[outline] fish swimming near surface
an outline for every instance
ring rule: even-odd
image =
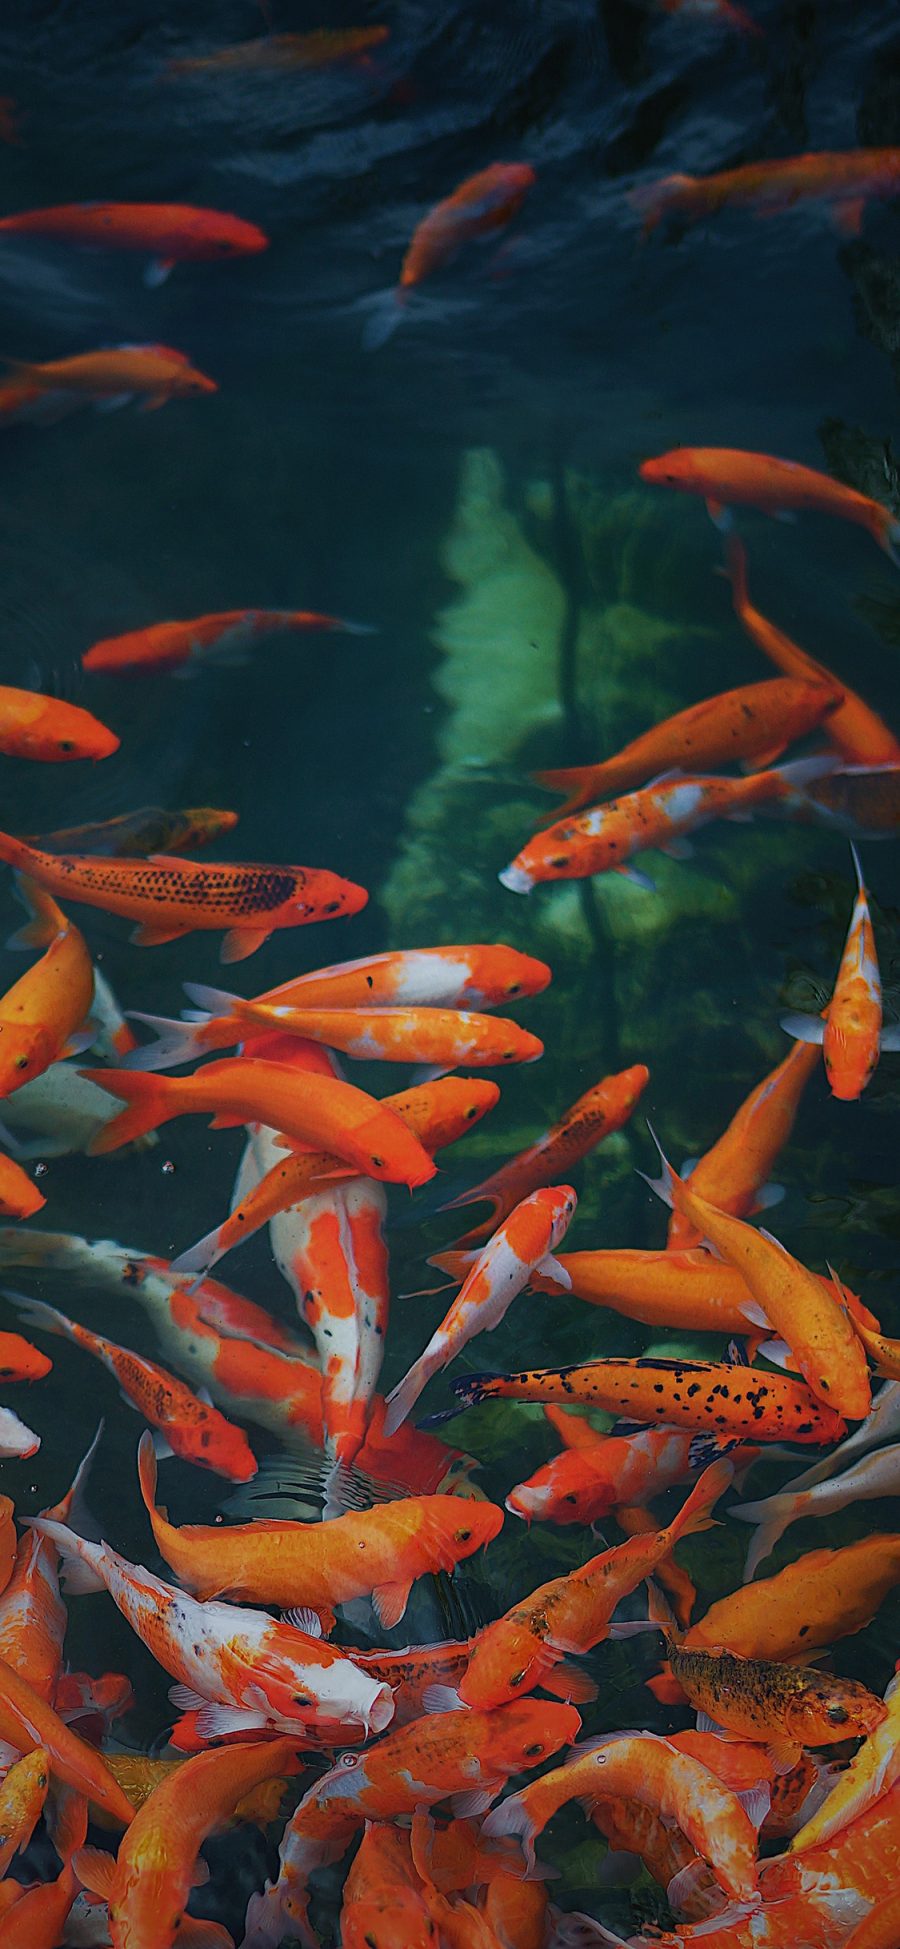
[[[0,419],[39,415],[45,410],[60,413],[86,399],[108,409],[140,400],[144,411],[154,410],[177,398],[217,392],[217,383],[193,366],[185,354],[162,344],[125,344],[42,363],[6,359],[13,375],[0,394]]]
[[[789,745],[827,721],[842,703],[843,691],[837,680],[825,671],[816,677],[775,679],[742,687],[701,701],[648,730],[612,758],[587,766],[536,772],[533,777],[539,785],[568,795],[558,817],[625,793],[666,771],[701,772],[740,762],[746,770],[770,767]]]
[[[723,1133],[703,1156],[682,1169],[681,1177],[688,1182],[690,1191],[731,1216],[746,1219],[780,1201],[783,1188],[768,1181],[775,1161],[789,1139],[803,1092],[817,1065],[809,1047],[799,1040],[780,1064],[761,1081],[741,1105]],[[685,1214],[673,1209],[668,1232],[668,1250],[677,1252],[699,1245],[702,1235]]]
[[[754,507],[768,514],[808,511],[839,518],[864,527],[895,563],[900,566],[900,521],[887,507],[828,475],[800,463],[742,449],[684,447],[644,461],[638,470],[643,481],[702,496],[713,521],[727,529],[731,526],[730,506],[737,504]]]
[[[46,893],[24,881],[20,890],[33,917],[16,937],[16,944],[46,947],[43,955],[0,999],[0,1098],[6,1098],[66,1055],[79,1053],[94,1040],[94,1030],[85,1028],[93,1006],[95,985],[92,961],[81,933]]]
[[[379,295],[363,337],[367,349],[375,349],[386,341],[403,319],[405,301],[410,290],[448,263],[467,242],[501,230],[516,216],[537,177],[530,164],[494,163],[465,180],[447,197],[438,202],[417,225],[402,264],[399,283],[394,291]]]
[[[154,852],[175,853],[199,849],[235,828],[239,814],[229,809],[210,807],[193,807],[174,812],[161,807],[148,806],[101,821],[25,837],[26,843],[46,852],[67,852],[75,850],[119,857],[142,857]]]
[[[166,621],[95,642],[82,656],[82,667],[89,671],[116,674],[176,672],[189,675],[204,663],[219,663],[231,667],[244,667],[256,642],[278,632],[371,634],[371,627],[329,615],[308,611],[245,608],[207,614],[183,621]]]
[[[762,215],[777,215],[814,201],[826,204],[836,228],[845,236],[859,235],[867,201],[900,198],[900,148],[863,148],[842,152],[818,152],[751,163],[703,177],[677,174],[640,188],[632,194],[632,204],[643,215],[645,236],[670,214],[683,223],[698,222],[727,209],[746,209]]]
[[[265,250],[269,240],[260,227],[230,214],[191,205],[96,201],[33,209],[0,218],[0,234],[31,236],[92,249],[121,249],[142,252],[151,260],[144,277],[147,284],[159,285],[179,261],[220,262]]]
[[[0,858],[57,896],[132,919],[136,924],[131,939],[144,947],[178,939],[197,929],[226,931],[220,958],[233,962],[257,951],[273,930],[359,912],[368,898],[364,889],[328,871],[295,866],[191,862],[158,854],[147,859],[110,859],[90,854],[46,853],[0,831]]]
[[[832,1095],[843,1101],[857,1101],[871,1079],[883,1050],[900,1051],[900,1025],[883,1026],[882,989],[874,934],[862,870],[855,846],[851,848],[857,883],[856,899],[832,997],[820,1018],[792,1011],[780,1019],[782,1027],[797,1039],[820,1048]]]
[[[112,755],[119,747],[120,739],[88,711],[79,706],[34,691],[0,685],[0,753],[43,763],[59,763],[88,759],[96,762]]]

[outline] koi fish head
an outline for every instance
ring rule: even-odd
[[[341,1918],[341,1949],[437,1949],[439,1938],[436,1924],[428,1914],[418,1893],[393,1878],[380,1889],[346,1903]]]
[[[580,835],[570,822],[560,822],[535,834],[506,869],[498,875],[502,884],[512,891],[527,895],[537,882],[579,877],[582,869],[573,849],[573,843]]]
[[[491,1004],[529,997],[542,992],[552,979],[551,971],[546,963],[498,942],[481,951],[481,960],[473,956],[474,967],[464,989],[466,1001],[474,1006]]]
[[[870,1019],[851,1001],[842,1007],[839,1021],[830,1019],[826,1024],[823,1042],[823,1060],[832,1095],[840,1101],[856,1101],[865,1089],[877,1065],[879,1053],[879,1036]]]
[[[48,700],[47,707],[27,729],[21,743],[21,754],[45,762],[66,762],[80,759],[98,761],[110,756],[119,748],[120,740],[110,729],[81,707]]]
[[[170,381],[171,390],[183,395],[209,394],[217,392],[219,388],[215,381],[186,362]]]
[[[487,1751],[483,1756],[486,1768],[513,1774],[533,1768],[575,1740],[581,1727],[581,1715],[575,1707],[544,1700],[525,1699],[501,1707],[491,1720]]]
[[[885,1703],[859,1682],[818,1674],[789,1705],[786,1714],[786,1728],[790,1736],[805,1746],[816,1747],[867,1736],[881,1724],[887,1714]]]
[[[44,1070],[55,1052],[48,1048],[48,1035],[40,1024],[9,1021],[0,1023],[0,1097],[6,1098]]]
[[[243,1430],[213,1410],[201,1420],[194,1432],[190,1458],[199,1465],[236,1482],[247,1482],[257,1474],[258,1464]]]
[[[460,1696],[471,1709],[487,1710],[519,1700],[539,1683],[542,1674],[553,1662],[553,1656],[525,1618],[509,1617],[486,1629],[479,1635],[469,1664],[458,1687]]]
[[[530,1520],[550,1521],[559,1525],[588,1524],[601,1520],[616,1503],[616,1488],[614,1482],[604,1482],[602,1471],[580,1451],[570,1450],[562,1453],[528,1479],[515,1487],[505,1501],[510,1512]]]
[[[696,491],[696,473],[693,450],[689,448],[677,448],[642,462],[638,470],[641,479],[651,484],[663,485],[684,491]]]

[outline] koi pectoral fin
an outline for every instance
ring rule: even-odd
[[[396,1582],[378,1586],[372,1593],[372,1604],[380,1624],[386,1629],[393,1628],[403,1617],[410,1595],[411,1583]]]
[[[233,928],[225,934],[220,951],[220,961],[224,963],[232,963],[249,957],[261,947],[269,936],[270,929]]]
[[[184,937],[190,930],[182,928],[167,928],[153,925],[149,923],[141,923],[133,929],[129,938],[132,944],[147,946],[161,945]]]
[[[571,1290],[572,1282],[569,1272],[552,1254],[548,1254],[540,1261],[535,1269],[541,1276],[552,1279],[566,1290]]]
[[[797,1012],[793,1012],[780,1017],[780,1024],[783,1030],[794,1039],[809,1044],[822,1045],[824,1037],[825,1024],[819,1017]]]
[[[895,1052],[900,1051],[900,1025],[893,1025],[882,1028],[880,1040],[882,1052]]]

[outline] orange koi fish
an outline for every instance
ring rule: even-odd
[[[676,1429],[650,1427],[625,1435],[593,1435],[589,1445],[568,1448],[516,1486],[506,1498],[506,1509],[524,1519],[588,1525],[601,1520],[619,1505],[642,1505],[688,1478],[709,1460],[717,1445],[715,1439]]]
[[[74,1860],[80,1883],[109,1904],[109,1929],[114,1945],[142,1944],[142,1949],[167,1949],[191,1936],[192,1922],[184,1913],[196,1876],[198,1850],[206,1838],[229,1820],[241,1799],[268,1779],[293,1775],[304,1766],[304,1748],[289,1738],[228,1747],[191,1757],[163,1780],[132,1820],[115,1857],[98,1849],[81,1847]]]
[[[104,1154],[183,1114],[213,1114],[213,1128],[229,1128],[244,1123],[263,1123],[301,1144],[332,1151],[362,1173],[383,1181],[404,1183],[410,1188],[425,1183],[435,1174],[436,1166],[416,1137],[394,1113],[357,1088],[332,1076],[296,1071],[284,1063],[242,1058],[215,1061],[190,1077],[178,1078],[114,1069],[81,1072],[100,1087],[123,1099],[129,1106],[90,1142],[91,1154]]]
[[[524,1880],[509,1874],[500,1874],[493,1877],[480,1898],[480,1904],[487,1922],[493,1932],[500,1949],[546,1949],[549,1921],[547,1889],[543,1883]]]
[[[277,70],[299,68],[315,69],[364,56],[389,38],[388,26],[374,25],[369,27],[339,29],[321,28],[308,33],[283,33],[270,35],[222,48],[205,55],[172,59],[167,64],[167,74],[177,76],[207,73]]]
[[[134,202],[86,202],[30,210],[0,219],[0,233],[36,236],[93,249],[100,248],[135,250],[146,254],[152,259],[144,278],[150,286],[163,282],[178,261],[220,261],[265,250],[269,240],[258,226],[229,214],[185,204],[161,204]]]
[[[248,608],[208,614],[185,621],[164,622],[96,642],[81,658],[84,670],[114,673],[182,671],[186,674],[202,663],[215,662],[238,667],[249,661],[247,653],[258,639],[279,631],[372,634],[370,627],[316,612]]]
[[[849,687],[839,683],[830,670],[797,645],[753,606],[749,598],[746,573],[746,549],[736,534],[730,534],[726,544],[727,575],[731,585],[735,612],[747,634],[770,660],[789,676],[816,684],[839,687],[843,694],[837,707],[828,714],[825,725],[828,740],[850,765],[873,767],[898,764],[900,760],[900,742],[874,710]],[[818,792],[827,792],[831,780],[825,779],[814,789]]]
[[[385,342],[401,321],[406,294],[450,261],[464,244],[504,228],[517,214],[536,179],[535,170],[528,164],[495,163],[466,179],[451,195],[438,202],[417,225],[403,261],[398,287],[378,302],[363,339],[368,349],[374,349]]]
[[[473,1820],[453,1819],[441,1826],[426,1812],[413,1816],[412,1831],[414,1855],[423,1879],[428,1879],[442,1894],[451,1894],[489,1885],[496,1877],[524,1880],[524,1871],[517,1847],[511,1843],[485,1841],[480,1823]]]
[[[228,1597],[238,1601],[314,1612],[329,1631],[334,1624],[334,1606],[368,1595],[384,1628],[393,1628],[403,1617],[413,1583],[421,1574],[449,1571],[495,1538],[503,1525],[502,1511],[490,1502],[462,1502],[452,1495],[402,1499],[318,1523],[258,1519],[250,1524],[174,1527],[156,1504],[156,1462],[150,1437],[145,1434],[138,1449],[141,1492],[159,1550],[182,1584],[201,1599]]]
[[[787,1855],[801,1855],[813,1848],[831,1841],[893,1787],[900,1778],[900,1676],[895,1675],[885,1691],[885,1716],[868,1734],[819,1807],[788,1843]]]
[[[102,760],[119,749],[120,739],[89,712],[78,706],[29,690],[0,685],[0,754],[48,763],[67,762],[78,759]]]
[[[872,1907],[869,1915],[859,1922],[846,1942],[845,1949],[893,1949],[893,1945],[900,1941],[900,1890]]]
[[[122,1824],[128,1825],[133,1810],[98,1752],[78,1737],[63,1721],[55,1711],[13,1668],[0,1657],[0,1736],[24,1755],[41,1746],[49,1754],[51,1774],[102,1807]]]
[[[136,920],[132,941],[145,946],[180,938],[196,929],[227,929],[221,953],[222,960],[239,960],[256,951],[275,929],[358,912],[368,899],[365,890],[323,869],[216,863],[201,864],[159,855],[149,859],[106,859],[92,855],[49,854],[39,851],[8,834],[0,833],[0,858],[56,895]]]
[[[444,1711],[459,1698],[458,1688],[472,1655],[476,1640],[468,1638],[406,1648],[397,1652],[382,1650],[367,1653],[354,1648],[353,1659],[361,1668],[391,1687],[395,1701],[395,1725],[403,1725],[434,1711]],[[567,1659],[561,1658],[555,1667],[542,1675],[541,1688],[566,1704],[592,1703],[598,1694],[596,1685],[583,1670]]]
[[[343,1161],[333,1152],[282,1152],[256,1184],[234,1205],[228,1219],[172,1262],[176,1272],[205,1273],[225,1254],[285,1210],[308,1198],[317,1181],[338,1171]],[[499,1101],[498,1085],[484,1079],[446,1077],[379,1100],[413,1132],[429,1155],[456,1141]]]
[[[867,894],[856,848],[850,845],[857,879],[857,895],[832,997],[822,1018],[793,1012],[781,1018],[782,1028],[802,1041],[822,1049],[825,1070],[833,1096],[843,1101],[857,1101],[869,1082],[883,1050],[900,1050],[900,1026],[883,1027],[881,980]]]
[[[19,940],[31,944],[50,942],[41,960],[27,971],[0,1000],[0,1097],[6,1097],[67,1054],[78,1053],[94,1037],[81,1034],[92,1007],[94,992],[94,969],[82,935],[50,897],[24,882],[25,898],[36,918],[19,932]]]
[[[175,853],[199,849],[237,826],[238,814],[230,810],[212,807],[193,807],[178,811],[170,811],[162,807],[148,806],[107,820],[53,831],[47,834],[27,836],[27,842],[49,852],[78,850],[122,857],[141,857],[156,852]]]
[[[155,410],[174,398],[217,392],[217,383],[193,367],[185,354],[162,344],[131,345],[125,344],[43,363],[7,360],[15,375],[3,395],[3,415],[14,413],[17,394],[27,408],[38,402],[63,407],[67,403],[76,404],[79,398],[104,402],[108,406],[128,403],[137,397],[143,400],[144,410]]]
[[[67,1339],[95,1357],[114,1375],[127,1401],[165,1437],[165,1449],[233,1481],[248,1481],[256,1473],[257,1463],[243,1430],[228,1421],[215,1407],[199,1399],[188,1386],[154,1362],[77,1323],[42,1301],[18,1296],[13,1300],[22,1316],[32,1324]]]
[[[390,1689],[369,1677],[344,1654],[287,1622],[276,1622],[266,1613],[215,1601],[203,1604],[102,1544],[93,1543],[61,1524],[37,1517],[33,1526],[56,1545],[67,1569],[69,1586],[85,1591],[106,1588],[124,1617],[161,1666],[178,1682],[173,1702],[179,1706],[201,1709],[200,1729],[210,1739],[225,1733],[277,1730],[295,1734],[304,1731],[342,1744],[385,1728],[394,1714]]]
[[[305,1937],[308,1877],[318,1866],[340,1859],[357,1831],[369,1820],[395,1822],[398,1815],[415,1813],[453,1795],[464,1813],[483,1811],[497,1796],[509,1776],[529,1769],[575,1739],[582,1720],[573,1706],[526,1700],[490,1712],[440,1712],[395,1730],[363,1754],[342,1756],[340,1763],[309,1788],[286,1826],[279,1852],[279,1878],[251,1898],[246,1916],[246,1949],[276,1949],[284,1934]]]
[[[604,1359],[552,1369],[538,1369],[498,1375],[472,1375],[449,1383],[463,1408],[496,1398],[585,1405],[651,1425],[664,1425],[749,1438],[753,1441],[780,1440],[801,1444],[822,1444],[842,1438],[847,1425],[834,1408],[823,1405],[804,1384],[781,1374],[723,1363],[640,1357],[633,1359]]]
[[[457,1244],[464,1247],[488,1236],[495,1227],[510,1214],[514,1206],[532,1192],[560,1180],[565,1171],[588,1154],[609,1135],[621,1128],[630,1118],[650,1077],[645,1065],[636,1065],[603,1079],[579,1097],[547,1131],[488,1178],[442,1206],[442,1210],[457,1209],[476,1202],[490,1202],[491,1213],[462,1237]]]
[[[893,561],[900,563],[900,523],[884,505],[813,468],[764,454],[725,448],[679,448],[642,463],[639,470],[642,480],[702,496],[716,525],[730,527],[730,504],[753,506],[769,514],[806,510],[842,518],[865,528]]]
[[[96,1680],[87,1673],[67,1671],[61,1674],[57,1683],[54,1706],[67,1724],[74,1724],[91,1743],[101,1745],[112,1724],[134,1705],[134,1692],[129,1680],[124,1674],[108,1672]]]
[[[436,1948],[439,1938],[427,1907],[422,1883],[412,1860],[409,1831],[381,1823],[367,1821],[360,1846],[345,1881],[340,1922],[341,1949],[427,1949]]]
[[[17,1333],[13,1332],[0,1332],[0,1381],[32,1381],[41,1378],[51,1370],[52,1363],[46,1355]],[[2,1575],[0,1575],[0,1588],[2,1588]],[[0,1498],[0,1503],[7,1499]]]
[[[352,1007],[312,1008],[267,1000],[249,1001],[213,988],[188,983],[186,990],[195,1002],[213,1011],[211,1029],[215,1047],[238,1045],[256,1032],[292,1034],[324,1044],[356,1059],[473,1068],[537,1061],[545,1050],[541,1040],[514,1022],[500,1017],[442,1007]],[[227,1044],[221,1039],[227,1027]]]
[[[26,1848],[43,1809],[50,1782],[50,1758],[46,1749],[38,1746],[13,1763],[0,1786],[0,1875],[5,1877],[14,1856]]]
[[[690,1167],[689,1189],[720,1210],[740,1219],[750,1216],[780,1200],[781,1188],[767,1183],[776,1159],[790,1137],[802,1093],[817,1064],[815,1054],[799,1040],[785,1059],[756,1086],[712,1147]],[[675,1210],[669,1223],[668,1249],[678,1251],[698,1245],[701,1236],[696,1226]],[[683,1166],[682,1177],[689,1176]]]
[[[741,762],[747,770],[771,765],[790,743],[808,734],[837,710],[843,697],[842,687],[825,671],[817,679],[776,679],[741,687],[703,701],[654,726],[612,758],[593,765],[534,773],[537,784],[568,795],[559,816],[619,795],[673,768],[690,774]]]
[[[663,1201],[684,1216],[742,1276],[759,1308],[759,1324],[770,1323],[777,1334],[789,1337],[792,1363],[796,1365],[815,1397],[851,1420],[862,1420],[871,1410],[871,1391],[866,1356],[837,1289],[829,1286],[795,1259],[777,1239],[714,1206],[674,1173],[660,1148],[661,1179],[648,1181]]]
[[[672,1550],[680,1538],[710,1527],[710,1511],[732,1481],[732,1465],[721,1458],[706,1469],[672,1523],[649,1534],[634,1537],[597,1555],[571,1573],[546,1583],[477,1635],[472,1656],[458,1691],[465,1705],[479,1709],[491,1709],[543,1683],[542,1676],[566,1653],[584,1654],[607,1637],[614,1610],[623,1597],[636,1588]]]
[[[499,1325],[515,1297],[524,1289],[534,1268],[543,1267],[559,1277],[559,1269],[551,1254],[570,1226],[578,1200],[571,1186],[559,1185],[535,1191],[516,1206],[479,1255],[440,1325],[436,1329],[421,1356],[387,1398],[386,1433],[391,1434],[408,1416],[431,1376],[445,1367],[480,1331],[492,1331]]]
[[[558,822],[535,835],[498,876],[502,884],[517,893],[528,894],[538,882],[582,878],[613,870],[650,891],[654,888],[647,875],[628,864],[633,855],[652,847],[677,858],[688,856],[685,835],[718,818],[745,819],[757,805],[773,804],[790,810],[798,801],[798,790],[829,767],[827,760],[812,758],[740,779],[702,775],[661,779],[647,787]]]
[[[294,999],[299,1007],[442,1007],[489,1008],[542,993],[552,979],[548,964],[503,943],[477,944],[389,951],[312,971],[270,990],[256,999],[265,1002]]]
[[[692,1624],[681,1642],[686,1648],[726,1646],[740,1656],[785,1663],[861,1630],[872,1620],[888,1593],[900,1583],[900,1535],[874,1532],[842,1547],[819,1549],[805,1553],[772,1576],[744,1585],[711,1605],[702,1618]]]
[[[673,1553],[656,1564],[654,1575],[658,1583],[667,1595],[676,1617],[682,1626],[689,1623],[697,1597],[696,1586],[687,1571],[676,1560]],[[616,1522],[626,1538],[651,1535],[658,1527],[658,1519],[647,1507],[617,1503],[612,1512]]]
[[[496,1807],[485,1822],[485,1832],[490,1836],[518,1835],[530,1864],[534,1861],[533,1841],[563,1804],[575,1798],[588,1807],[599,1798],[621,1797],[647,1803],[660,1818],[679,1827],[688,1836],[698,1854],[708,1862],[718,1883],[734,1901],[752,1900],[758,1893],[756,1828],[736,1794],[702,1763],[665,1740],[649,1733],[624,1733],[584,1744],[569,1760]]]
[[[18,1541],[13,1571],[0,1599],[0,1656],[45,1702],[55,1706],[59,1685],[67,1612],[59,1591],[56,1549],[28,1527]],[[51,1519],[66,1522],[80,1518],[84,1483],[102,1431],[102,1423],[68,1490],[61,1500],[41,1512]]]
[[[753,163],[700,178],[678,174],[637,190],[631,199],[644,218],[645,236],[666,216],[673,213],[684,224],[702,220],[726,208],[746,208],[763,215],[779,214],[809,201],[826,202],[835,225],[844,235],[855,236],[860,232],[866,201],[873,199],[891,200],[900,195],[900,148],[876,148],[842,152],[820,152]]]
[[[733,0],[660,0],[663,11],[671,13],[682,13],[705,22],[720,23],[746,35],[762,37],[764,31],[758,22],[743,8],[733,3]]]
[[[4,1949],[54,1949],[64,1938],[68,1916],[81,1885],[74,1867],[74,1856],[86,1838],[88,1814],[87,1802],[80,1793],[62,1790],[55,1805],[52,1826],[54,1845],[62,1863],[61,1873],[54,1881],[36,1883],[20,1894],[2,1924]]]
[[[129,1798],[136,1813],[141,1810],[157,1787],[185,1763],[183,1756],[158,1759],[136,1752],[108,1753],[107,1760],[110,1770]],[[288,1779],[276,1776],[250,1791],[237,1805],[227,1825],[244,1820],[265,1828],[277,1817]],[[105,1816],[98,1816],[94,1810],[94,1817],[102,1827],[110,1825]]]
[[[650,1251],[635,1249],[610,1249],[557,1255],[559,1264],[569,1276],[573,1296],[651,1326],[672,1327],[691,1332],[713,1332],[730,1337],[749,1333],[755,1301],[739,1272],[703,1251]],[[559,1282],[536,1272],[530,1283],[533,1290],[557,1293],[562,1289]],[[436,1255],[428,1261],[450,1271],[448,1255]]]

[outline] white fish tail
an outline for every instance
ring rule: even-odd
[[[80,1536],[66,1525],[40,1517],[31,1520],[30,1527],[53,1542],[59,1554],[66,1593],[75,1595],[98,1591],[107,1587],[99,1567],[104,1561],[106,1553],[103,1543],[95,1544]]]
[[[412,1366],[404,1378],[388,1395],[384,1426],[384,1433],[388,1436],[393,1435],[410,1414],[432,1374],[441,1363],[439,1359],[429,1358],[427,1350]]]
[[[13,1304],[24,1324],[34,1327],[38,1327],[52,1334],[71,1339],[75,1337],[72,1331],[71,1322],[61,1313],[47,1303],[9,1289],[3,1288],[3,1296]]]
[[[120,1066],[132,1070],[155,1072],[176,1068],[193,1061],[205,1052],[201,1026],[137,1011],[128,1011],[129,1018],[154,1030],[157,1039],[152,1043],[136,1048],[123,1058]]]
[[[751,1542],[746,1561],[743,1582],[747,1583],[751,1581],[759,1565],[769,1556],[783,1533],[801,1512],[804,1499],[802,1495],[783,1492],[763,1501],[736,1505],[729,1512],[743,1521],[758,1524],[757,1532]]]
[[[534,1838],[535,1826],[522,1795],[514,1794],[492,1810],[486,1817],[482,1831],[488,1837],[514,1836],[519,1839],[530,1870],[535,1868]]]
[[[652,1125],[648,1121],[647,1128],[657,1149],[661,1165],[661,1176],[657,1179],[653,1179],[646,1173],[639,1173],[662,1201],[674,1210],[673,1186],[676,1180],[676,1174],[666,1158]]]
[[[219,1245],[221,1227],[216,1227],[184,1252],[170,1262],[170,1270],[177,1274],[196,1274],[199,1281],[224,1254]]]
[[[243,998],[230,991],[224,991],[215,987],[189,982],[182,983],[184,993],[197,1009],[205,1011],[209,1015],[221,1015],[230,1014],[235,1005],[240,1005]]]

